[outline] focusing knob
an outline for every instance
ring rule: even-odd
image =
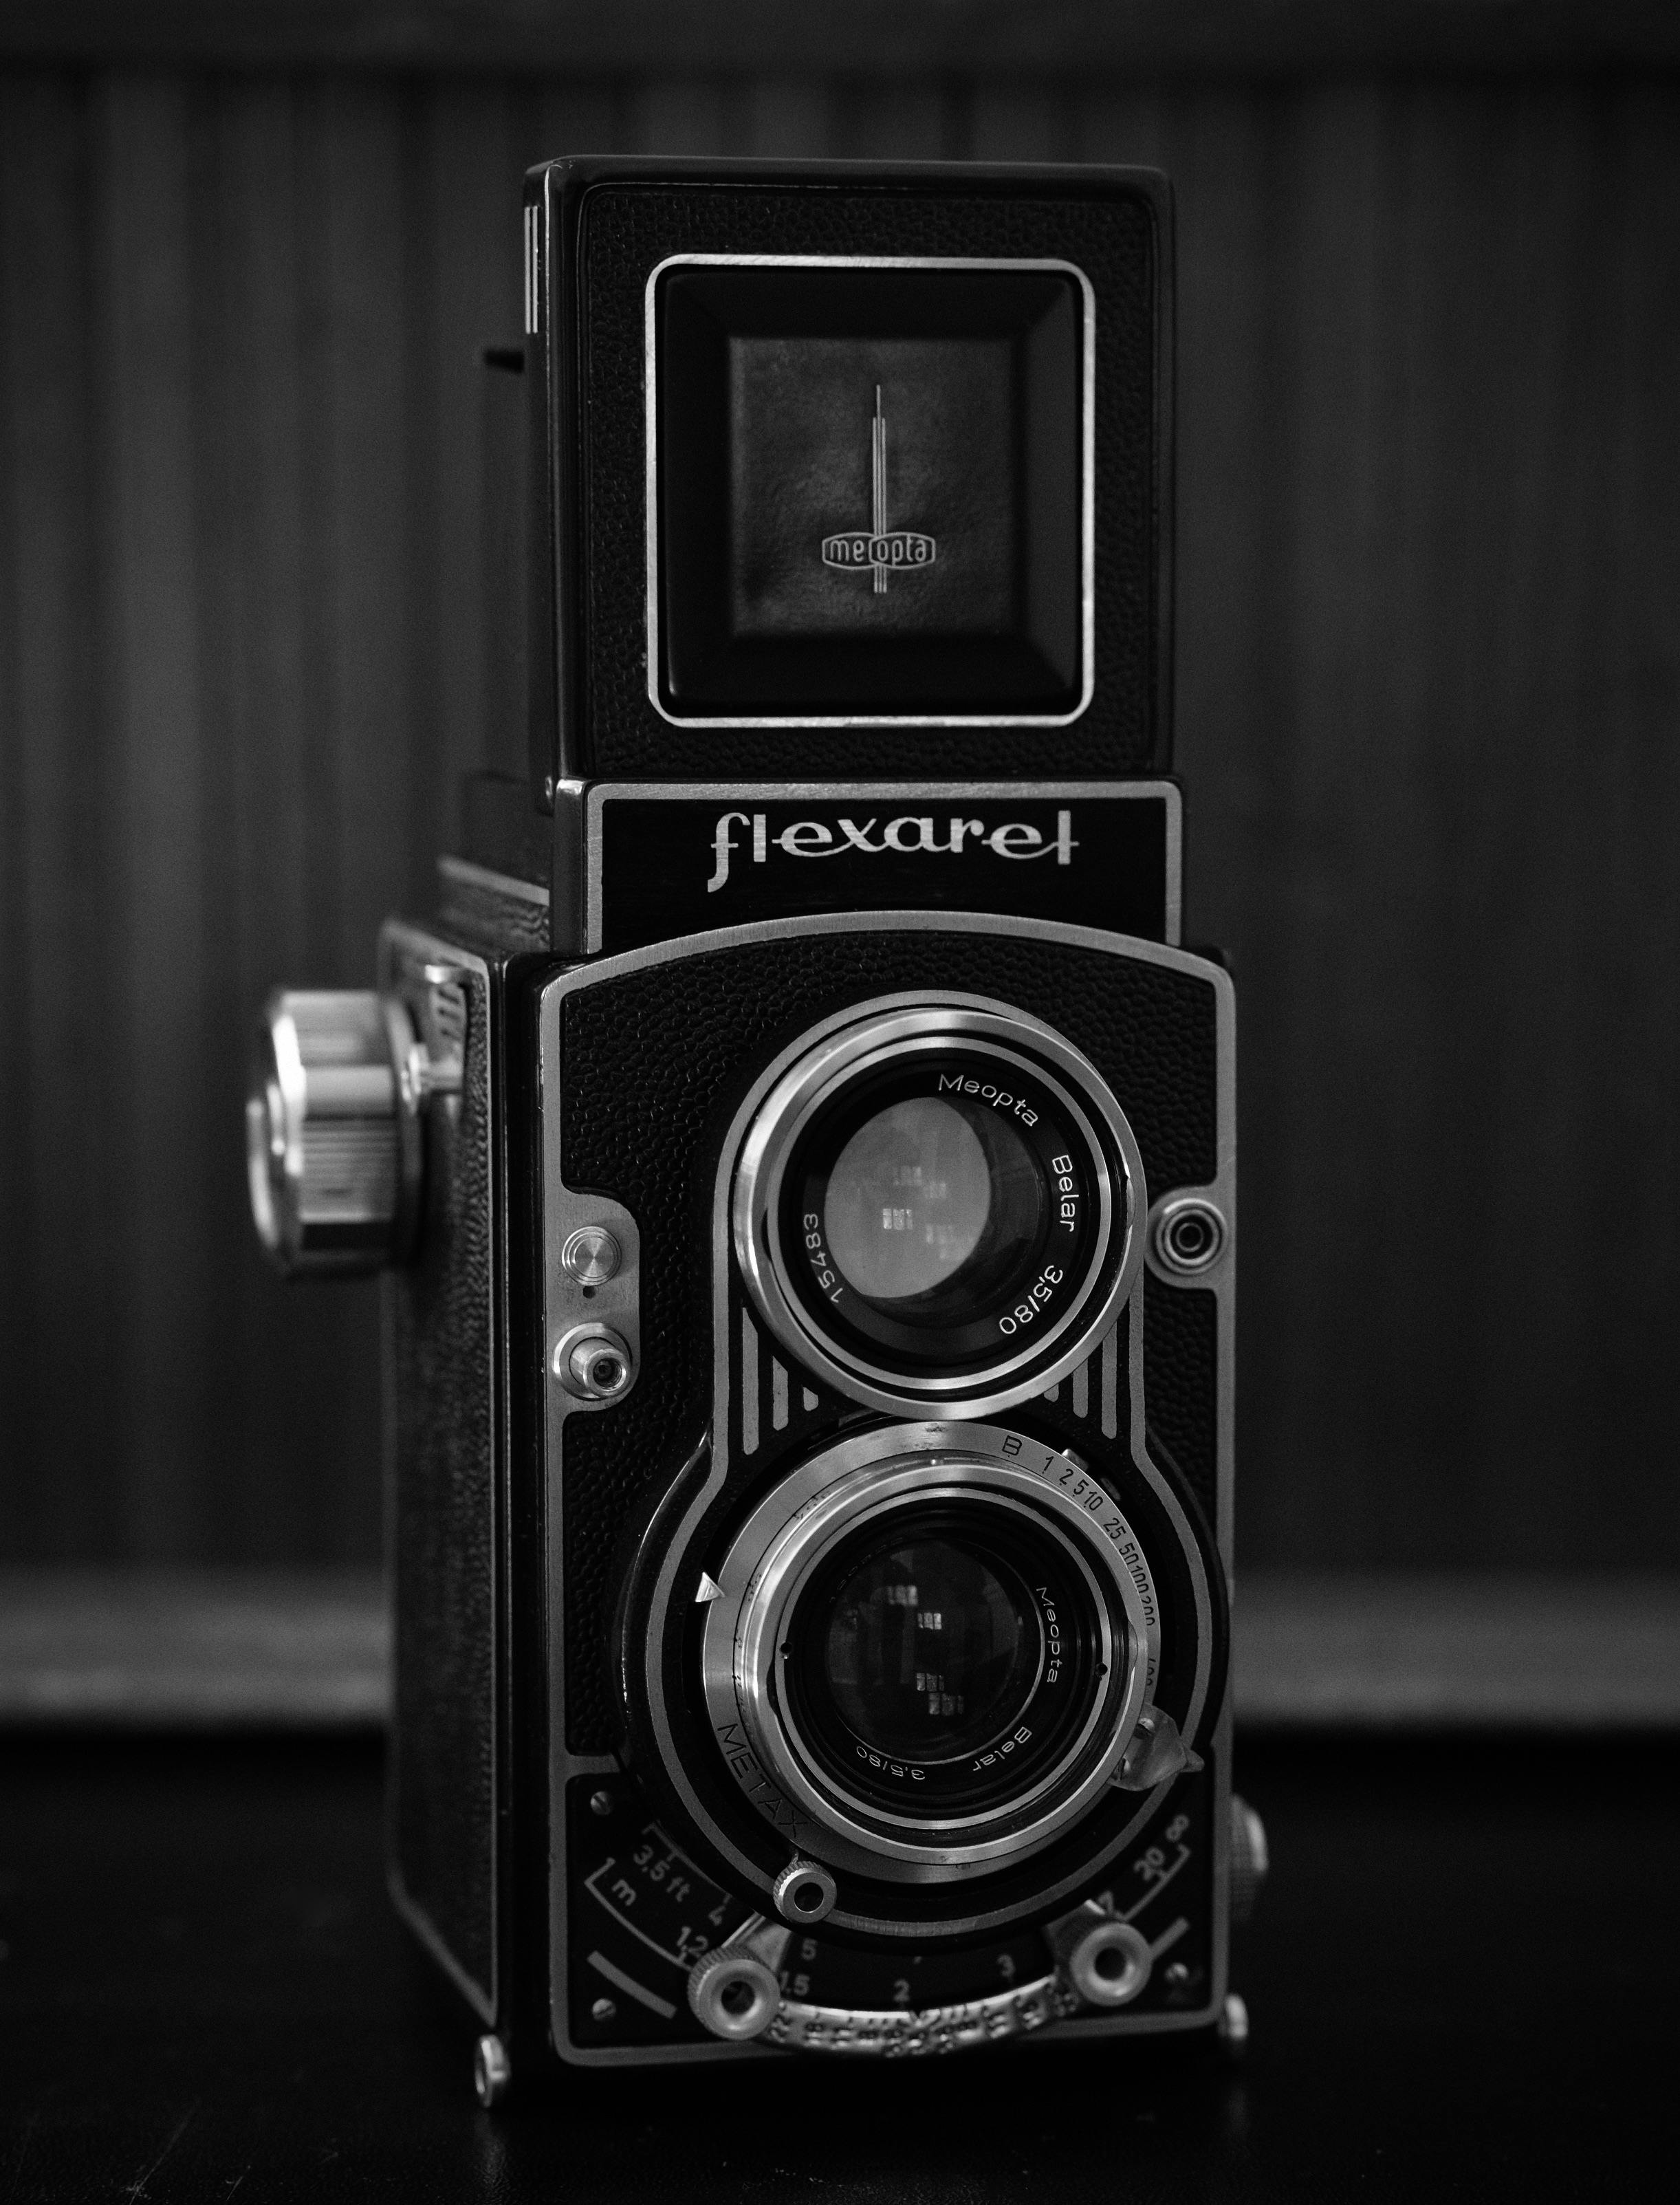
[[[258,1235],[279,1269],[288,1275],[354,1274],[402,1261],[413,1244],[421,1168],[420,1084],[412,1074],[419,1052],[412,1021],[401,1002],[374,992],[277,990],[266,1004],[246,1115],[250,1199]]]
[[[1233,1794],[1231,1799],[1231,1830],[1229,1904],[1230,1919],[1234,1925],[1245,1924],[1251,1917],[1268,1871],[1268,1852],[1264,1827],[1259,1816],[1239,1797]]]
[[[762,1958],[740,1946],[724,1946],[705,1953],[692,1968],[687,1982],[688,2001],[695,2015],[711,2034],[729,2042],[745,2042],[763,2034],[775,2019],[781,2006],[781,1987],[777,1976]]]

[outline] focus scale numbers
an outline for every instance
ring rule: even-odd
[[[745,1913],[745,1907],[704,1876],[668,1840],[656,1825],[649,1823],[624,1855],[612,1854],[585,1879],[585,1887],[613,1919],[655,1954],[685,1970],[729,1932]]]
[[[686,2005],[686,1981],[692,1964],[739,1926],[751,1910],[704,1875],[626,1798],[620,1829],[603,1828],[589,1800],[602,1798],[602,1789],[588,1780],[573,1788],[573,1843],[594,1864],[572,1891],[569,1966],[574,2029],[584,2041],[600,2042],[668,2042],[693,2036],[698,2030]]]
[[[1143,1911],[1184,1868],[1193,1856],[1190,1842],[1191,1816],[1181,1810],[1167,1822],[1160,1838],[1132,1859],[1127,1881],[1115,1898],[1123,1919],[1129,1920]]]
[[[810,1936],[791,1942],[780,1972],[784,1997],[816,2006],[875,2011],[890,2008],[919,2010],[984,1998],[1042,1977],[1052,1964],[1041,1932],[1036,1927],[996,1943],[954,1952],[862,1952]],[[1206,1774],[1179,1786],[1174,1811],[1146,1832],[1144,1840],[1108,1870],[1103,1882],[1119,1919],[1137,1923],[1166,1963],[1184,1961],[1203,1941],[1190,1926],[1204,1919],[1209,1896],[1198,1870],[1208,1791]],[[1172,1988],[1176,1978],[1162,1972],[1142,2003],[1177,2002]]]
[[[994,1994],[1045,1975],[1050,1964],[1042,1936],[1033,1929],[999,1944],[954,1952],[862,1952],[810,1938],[798,1940],[788,1950],[781,1976],[784,1996],[817,2006],[870,2011],[894,2008],[913,2011],[959,2004]]]
[[[667,2021],[660,2034],[690,2033],[683,1999],[683,1980],[696,1960],[730,1935],[752,1910],[704,1875],[650,1821],[604,1853],[580,1887],[575,1961],[603,1980],[588,1983],[591,1992],[611,1988],[620,2016],[634,2020],[636,2035]],[[994,1944],[952,1952],[862,1950],[809,1936],[791,1939],[778,1971],[784,1998],[812,2006],[864,2010],[924,2010],[983,1998],[1041,1977],[1050,1965],[1042,1933],[1036,1927]],[[1177,1809],[1111,1871],[1106,1883],[1118,1918],[1139,1923],[1164,1956],[1170,1945],[1182,1959],[1200,1940],[1186,1934],[1207,1905],[1199,1875],[1187,1873],[1198,1855],[1208,1794],[1205,1775],[1180,1788]]]

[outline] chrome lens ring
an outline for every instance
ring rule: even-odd
[[[728,1766],[750,1802],[804,1851],[890,1881],[933,1881],[1010,1863],[1042,1849],[1094,1805],[1114,1775],[1155,1680],[1160,1645],[1157,1599],[1146,1557],[1124,1513],[1102,1486],[1071,1458],[998,1426],[929,1423],[878,1429],[824,1452],[774,1489],[739,1529],[713,1577],[722,1593],[708,1605],[700,1655],[707,1713]],[[953,1502],[993,1523],[1025,1518],[1059,1542],[1089,1589],[1096,1613],[1112,1619],[1104,1636],[1099,1686],[1054,1761],[1026,1790],[976,1812],[944,1818],[893,1813],[841,1788],[810,1750],[792,1713],[782,1672],[801,1595],[844,1539],[929,1501]]]
[[[1143,1258],[1137,1223],[1148,1209],[1141,1156],[1127,1120],[1095,1067],[1051,1029],[1019,1014],[930,1003],[875,1012],[830,1034],[785,1069],[756,1111],[741,1150],[733,1191],[732,1222],[736,1258],[758,1313],[787,1352],[851,1398],[892,1412],[932,1410],[965,1416],[989,1414],[1053,1385],[1087,1356],[1125,1304]],[[787,1176],[807,1130],[869,1079],[948,1051],[996,1065],[996,1088],[1006,1102],[1013,1087],[1042,1090],[1078,1143],[1091,1203],[1077,1271],[1063,1303],[1020,1322],[1021,1305],[998,1309],[998,1353],[957,1370],[912,1370],[864,1352],[822,1326],[793,1281],[794,1264],[805,1258],[786,1245],[782,1219]]]

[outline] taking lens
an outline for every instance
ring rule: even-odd
[[[814,1762],[840,1789],[895,1815],[935,1820],[1002,1807],[1030,1792],[1087,1721],[1103,1673],[1104,1625],[1089,1583],[1065,1541],[1024,1512],[975,1500],[894,1509],[887,1520],[836,1544],[796,1599],[780,1675],[788,1709]]]
[[[930,1881],[1041,1851],[1101,1798],[1145,1704],[1161,1653],[1153,1576],[1134,1530],[1106,1483],[1077,1459],[1000,1424],[952,1420],[876,1425],[845,1432],[764,1487],[715,1560],[700,1626],[701,1678],[709,1721],[730,1776],[754,1810],[781,1826],[791,1806],[816,1857],[898,1881]]]
[[[926,1763],[973,1753],[1016,1722],[1040,1675],[1043,1632],[1035,1604],[1013,1570],[964,1542],[947,1537],[910,1542],[890,1538],[869,1553],[834,1594],[825,1641],[827,1684],[840,1716],[859,1738],[890,1756]]]

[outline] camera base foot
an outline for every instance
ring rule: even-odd
[[[474,2058],[474,2089],[480,2106],[490,2111],[504,2100],[511,2081],[511,2066],[506,2049],[499,2036],[489,2033],[478,2039]]]

